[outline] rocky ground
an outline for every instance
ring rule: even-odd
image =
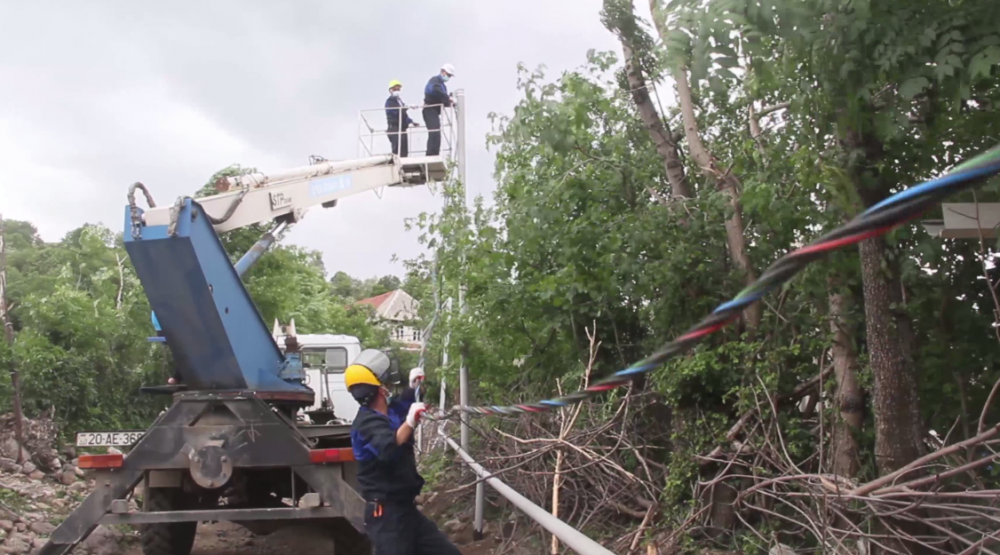
[[[25,422],[22,446],[14,440],[12,418],[0,415],[0,555],[25,555],[37,552],[55,528],[92,490],[93,484],[86,472],[78,468],[75,450],[70,448],[57,449],[57,433],[54,425],[47,419],[30,420]],[[438,478],[439,485],[417,499],[426,515],[433,518],[465,555],[486,555],[496,553],[515,555],[540,552],[518,546],[521,542],[510,540],[524,535],[507,515],[486,524],[484,538],[473,542],[472,503],[468,491],[458,492],[451,491],[455,484],[468,481],[454,465]],[[256,536],[240,526],[230,523],[203,523],[199,527],[192,555],[282,555],[305,552],[336,553],[329,531],[318,525],[306,525],[283,529],[267,536]],[[87,555],[142,555],[136,531],[128,526],[100,527],[72,553]]]
[[[0,418],[0,554],[19,555],[33,552],[42,546],[55,527],[80,503],[93,487],[85,472],[77,468],[76,453],[71,449],[60,451],[55,448],[57,435],[55,427],[49,419],[25,420],[22,446],[14,439],[13,420],[9,415]],[[99,527],[75,552],[97,555],[117,555],[134,540],[134,535],[114,528]]]

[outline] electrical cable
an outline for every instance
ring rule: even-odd
[[[651,355],[580,390],[563,396],[530,403],[505,406],[478,406],[456,407],[434,419],[448,418],[460,412],[482,415],[504,415],[545,412],[581,402],[605,392],[631,383],[637,376],[648,373],[661,366],[670,359],[692,348],[705,338],[738,319],[743,310],[787,282],[807,265],[818,260],[830,252],[884,234],[913,219],[948,196],[984,183],[990,177],[1000,173],[1000,145],[954,168],[947,174],[904,190],[876,204],[846,224],[835,229],[808,244],[779,258],[754,282],[742,290],[731,300],[723,303],[700,322],[682,335],[668,342]]]

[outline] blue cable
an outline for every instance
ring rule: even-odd
[[[862,216],[868,215],[885,207],[924,193],[952,185],[958,182],[963,182],[990,174],[995,172],[997,168],[1000,164],[989,164],[984,166],[963,172],[958,172],[944,176],[934,180],[929,181],[896,194],[876,204],[864,212]]]

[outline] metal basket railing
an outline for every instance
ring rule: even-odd
[[[419,157],[426,156],[426,148],[429,131],[421,120],[423,108],[439,108],[441,112],[440,118],[441,124],[440,132],[441,136],[439,155],[444,159],[450,159],[456,151],[456,126],[454,110],[439,104],[437,105],[419,105],[406,107],[410,119],[419,123],[419,127],[410,127],[405,131],[389,131],[386,110],[393,110],[399,114],[399,124],[396,129],[402,128],[402,109],[383,108],[360,110],[358,120],[358,157],[362,158],[392,153],[390,136],[400,136],[406,133],[408,142],[408,157]]]

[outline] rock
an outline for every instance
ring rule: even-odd
[[[28,522],[33,522],[43,520],[43,515],[36,513],[25,513],[23,519]]]
[[[42,471],[36,470],[29,474],[29,478],[33,480],[37,480],[39,481],[45,478],[45,474]]]
[[[443,531],[449,534],[454,534],[460,531],[463,525],[461,521],[457,519],[453,519],[446,522],[443,526]]]
[[[118,449],[114,447],[108,447],[107,450],[107,454],[114,455],[121,455],[124,453]]]
[[[33,522],[29,527],[31,531],[43,536],[47,536],[51,534],[56,528],[55,526],[47,522],[43,521]]]
[[[88,485],[84,482],[78,481],[69,486],[68,491],[73,492],[81,492],[86,491]]]
[[[0,520],[0,530],[7,532],[9,532],[14,529],[14,523],[8,520]]]
[[[35,538],[32,542],[32,546],[37,549],[39,549],[44,546],[47,541],[46,539],[40,538]]]
[[[49,507],[51,506],[44,503],[39,502],[35,507],[41,510],[48,510],[52,507]]]
[[[116,555],[120,550],[119,542],[122,534],[113,529],[102,526],[97,527],[94,531],[81,545],[93,555]]]
[[[795,551],[793,549],[786,545],[778,543],[769,549],[769,555],[795,555]]]
[[[71,460],[77,458],[76,450],[75,446],[68,445],[62,448],[62,453],[67,459]]]
[[[61,469],[63,465],[61,460],[57,457],[56,457],[51,460],[50,464],[50,468],[53,470],[59,470]]]
[[[0,454],[5,458],[11,459],[17,461],[19,453],[22,455],[22,460],[27,460],[30,456],[26,449],[19,445],[17,441],[12,438],[8,438],[0,447]]]
[[[26,461],[22,466],[22,471],[24,475],[29,475],[37,470],[37,466],[30,461]]]
[[[420,505],[421,505],[425,504],[426,500],[426,494],[424,493],[420,493],[422,494],[417,495],[415,499],[415,504]]]
[[[27,524],[24,522],[19,522],[15,524],[15,527],[18,532],[23,532],[27,530]]]
[[[75,475],[79,478],[84,478],[85,474],[83,470],[76,466],[71,466],[72,470]]]
[[[54,499],[52,502],[54,507],[59,508],[63,508],[66,506],[66,502],[62,499]]]
[[[59,477],[59,481],[63,484],[68,486],[72,485],[77,482],[77,478],[75,472],[67,471],[62,473]]]
[[[16,534],[9,537],[6,541],[3,546],[0,546],[0,552],[10,555],[20,555],[28,552],[31,548],[31,541],[23,535]]]
[[[0,457],[0,471],[2,471],[14,474],[20,474],[22,471],[22,465],[17,464],[15,460],[4,457]]]

